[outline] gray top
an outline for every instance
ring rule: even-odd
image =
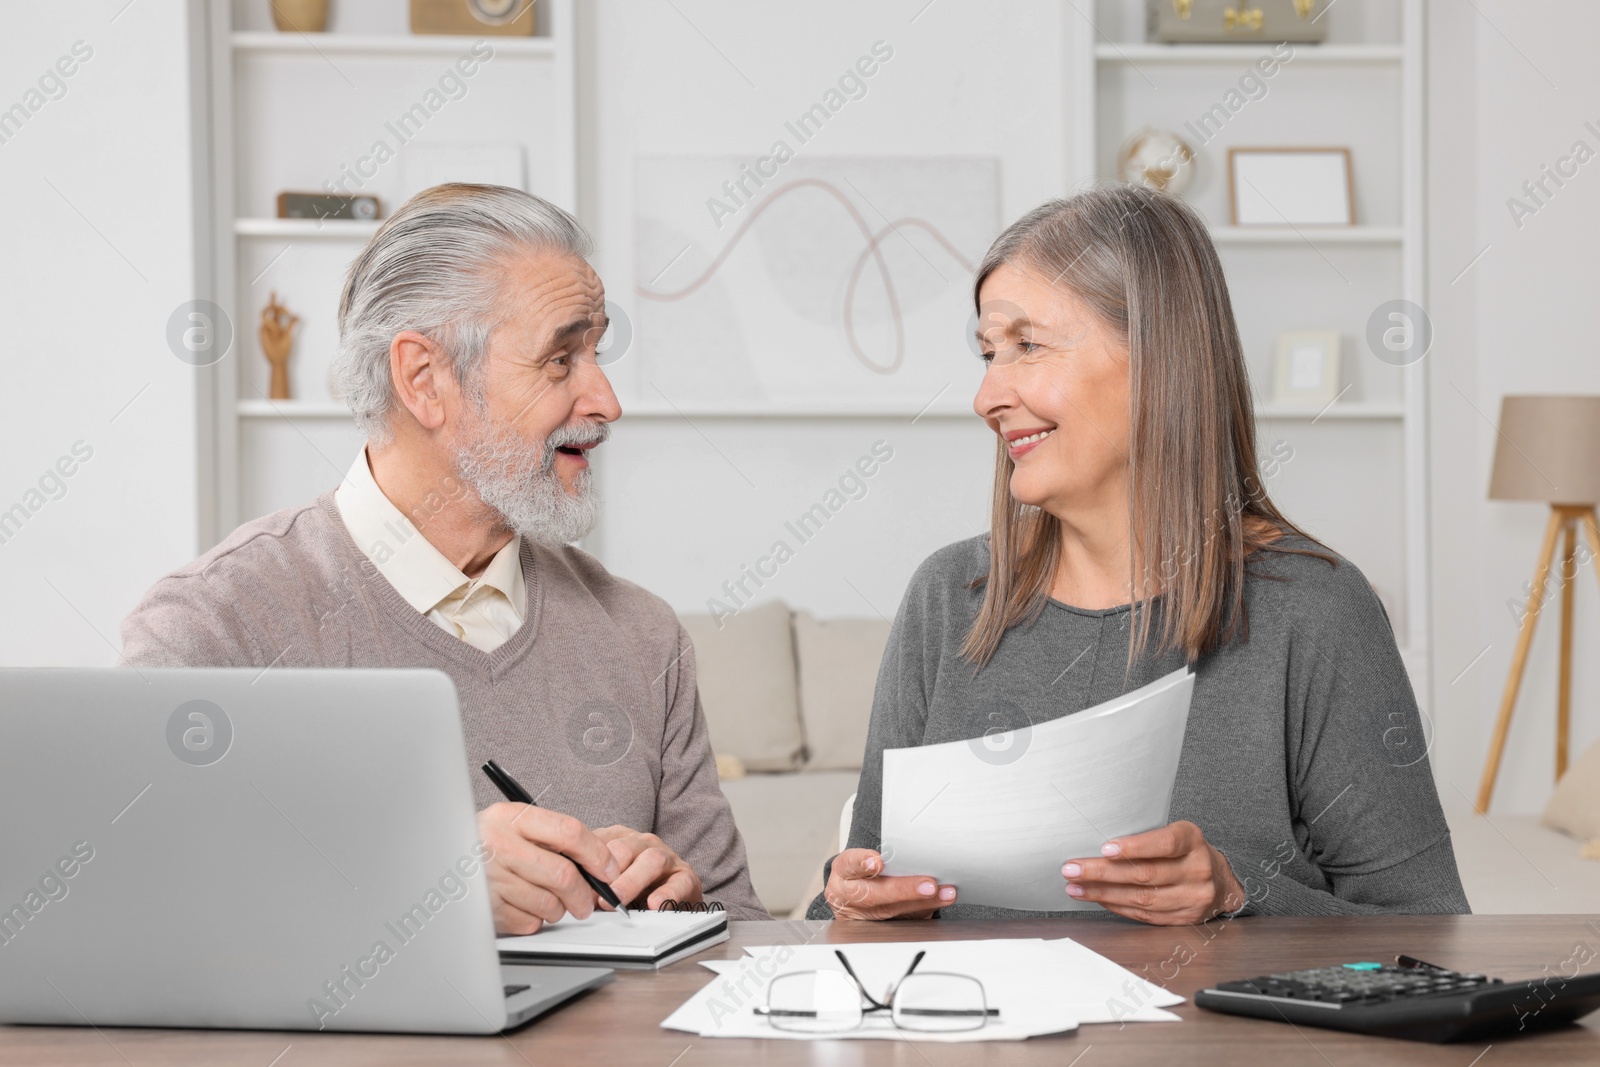
[[[1239,914],[1469,913],[1429,764],[1419,711],[1384,608],[1359,570],[1350,562],[1268,551],[1252,556],[1244,587],[1250,637],[1200,659],[1169,819],[1193,821],[1226,857],[1251,900]],[[1130,607],[1086,611],[1051,599],[1036,622],[1008,630],[989,664],[976,673],[959,651],[984,593],[968,585],[990,565],[987,534],[941,548],[918,568],[902,603],[878,674],[869,735],[847,848],[880,846],[883,749],[963,740],[1071,714],[1151,682],[1185,664],[1182,650],[1137,659],[1126,675]],[[948,918],[999,918],[1031,914],[958,902],[938,913]],[[828,918],[832,914],[820,895],[810,906],[808,918]],[[1315,547],[1300,537],[1288,537],[1281,546]],[[1152,603],[1152,623],[1159,626],[1162,599]],[[1099,909],[1059,914],[1110,916]]]

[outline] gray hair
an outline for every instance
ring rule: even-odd
[[[590,236],[568,212],[542,199],[510,187],[454,183],[435,186],[416,194],[384,222],[348,270],[339,307],[339,348],[332,365],[336,387],[368,437],[381,445],[393,436],[388,418],[396,400],[390,370],[390,348],[396,333],[415,330],[441,346],[457,382],[475,396],[489,335],[499,320],[500,283],[496,267],[517,252],[552,251],[587,260],[594,250]]]

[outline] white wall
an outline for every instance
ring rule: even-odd
[[[106,665],[115,660],[120,620],[155,577],[193,556],[197,541],[196,369],[175,359],[166,342],[167,319],[176,306],[197,296],[191,176],[189,27],[182,3],[100,0],[83,4],[7,4],[0,41],[0,110],[21,102],[31,113],[0,147],[0,198],[6,205],[0,274],[0,307],[6,327],[6,396],[0,443],[0,510],[20,503],[28,512],[20,529],[7,525],[0,560],[0,665]],[[88,55],[58,87],[47,78],[45,94],[27,95],[77,43]],[[57,484],[46,473],[80,441],[91,457]]]
[[[1430,373],[1436,712],[1439,728],[1435,763],[1446,800],[1474,800],[1518,629],[1507,601],[1523,598],[1549,511],[1539,503],[1489,502],[1486,497],[1501,396],[1519,393],[1600,393],[1600,359],[1595,358],[1599,279],[1593,239],[1600,230],[1600,162],[1590,162],[1518,229],[1505,202],[1581,139],[1600,152],[1600,139],[1582,127],[1590,119],[1600,126],[1600,71],[1593,62],[1592,43],[1600,32],[1600,10],[1580,0],[1552,0],[1529,22],[1524,5],[1505,0],[1477,0],[1476,6],[1434,2],[1430,15],[1430,291],[1436,338]],[[1496,811],[1539,811],[1552,786],[1559,599],[1549,601],[1540,619],[1495,797]],[[1600,588],[1591,563],[1576,578],[1572,754],[1599,738]]]
[[[580,207],[599,240],[598,268],[611,300],[627,303],[634,288],[634,160],[647,155],[758,155],[879,39],[893,48],[893,58],[871,78],[867,95],[844,108],[802,149],[808,156],[979,155],[1000,157],[1000,226],[1038,203],[1066,191],[1071,133],[1065,48],[1070,8],[1043,0],[1007,4],[1005,32],[978,31],[993,15],[979,0],[869,5],[836,0],[793,6],[762,5],[758,19],[741,0],[703,0],[675,5],[624,0],[584,8],[587,21],[580,25],[580,127],[603,132],[582,142]],[[607,511],[591,545],[614,571],[645,583],[682,611],[704,612],[711,597],[731,605],[722,588],[784,538],[797,554],[746,603],[775,598],[826,616],[892,616],[914,567],[935,548],[985,529],[994,440],[974,414],[961,419],[685,420],[628,418],[629,402],[655,400],[625,358],[612,375],[623,395],[624,415],[598,464]],[[841,509],[821,534],[802,546],[782,526],[819,500],[876,441],[885,441],[895,456],[870,480],[865,497]],[[940,401],[944,406],[967,407],[982,378],[975,358]]]

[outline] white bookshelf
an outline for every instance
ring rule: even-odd
[[[314,35],[274,31],[239,31],[232,34],[231,44],[234,53],[311,53],[325,55],[375,54],[393,56],[423,56],[454,55],[460,51],[463,38],[454,36],[319,33]],[[492,42],[497,52],[557,59],[560,46],[556,38],[535,36],[526,38],[506,37],[485,38]]]
[[[1095,58],[1102,62],[1174,65],[1213,65],[1236,66],[1253,62],[1261,55],[1262,45],[1208,45],[1178,46],[1156,43],[1104,42],[1094,46]],[[1400,64],[1404,58],[1404,47],[1399,44],[1328,44],[1309,46],[1297,55],[1295,61],[1315,65],[1342,65],[1383,63]]]
[[[1206,217],[1228,275],[1257,397],[1261,451],[1284,439],[1297,454],[1268,485],[1288,513],[1356,561],[1385,596],[1420,699],[1428,705],[1424,375],[1428,364],[1388,368],[1365,352],[1366,315],[1382,300],[1401,296],[1423,305],[1422,1],[1341,0],[1329,11],[1330,42],[1296,48],[1294,60],[1200,154],[1210,173],[1189,195]],[[280,189],[316,191],[324,174],[362,153],[386,117],[405,107],[473,38],[414,37],[405,31],[405,5],[387,0],[336,0],[330,33],[282,34],[272,30],[267,0],[209,0],[211,67],[214,292],[235,325],[234,351],[213,370],[213,539],[254,515],[310,497],[341,476],[359,442],[349,411],[327,388],[327,366],[336,340],[335,311],[343,271],[378,224],[275,219],[273,198]],[[1141,125],[1178,130],[1219,96],[1267,46],[1167,46],[1143,42],[1143,0],[1093,0],[1068,19],[1069,118],[1064,153],[1074,180],[1111,176],[1117,145]],[[576,0],[541,0],[540,37],[493,39],[492,76],[440,112],[437,144],[515,141],[526,146],[530,189],[572,210],[581,177],[577,171],[573,22]],[[943,442],[977,428],[967,392],[952,391],[926,405],[782,403],[677,406],[658,396],[624,396],[625,422],[656,443],[714,422],[713,437],[757,448],[819,426],[897,424]],[[1228,225],[1224,160],[1229,144],[1348,144],[1353,148],[1358,226],[1247,229]],[[1346,393],[1326,408],[1271,403],[1271,339],[1282,330],[1335,328],[1343,332]],[[267,367],[255,339],[258,310],[274,289],[303,320],[292,367],[295,400],[266,400]],[[390,168],[375,183],[386,213],[396,206],[397,170]]]
[[[375,233],[380,223],[376,221],[350,220],[284,219],[265,217],[261,218],[239,218],[234,221],[234,232],[237,237],[286,240],[295,239],[341,239],[365,242]]]
[[[338,481],[361,441],[349,411],[333,394],[327,373],[337,340],[336,310],[345,269],[380,225],[377,221],[276,219],[277,192],[322,192],[327,181],[380,197],[384,218],[417,186],[472,175],[448,173],[454,148],[520,147],[527,189],[572,211],[577,207],[574,0],[539,0],[536,36],[417,36],[409,33],[406,4],[392,0],[334,0],[326,33],[284,33],[274,29],[269,0],[206,0],[210,101],[209,140],[213,297],[234,324],[233,349],[213,370],[201,422],[215,441],[206,483],[210,540],[217,540],[242,521],[312,496]],[[290,365],[292,401],[267,400],[267,371],[257,335],[260,310],[273,291],[301,320]],[[443,101],[403,141],[391,124],[432,88]],[[490,57],[465,64],[469,77],[457,65],[482,41]],[[378,163],[371,149],[382,138],[396,151]]]
[[[1327,10],[1328,40],[1321,45],[1297,45],[1258,99],[1250,100],[1200,145],[1183,123],[1200,115],[1272,48],[1270,43],[1173,45],[1145,42],[1143,0],[1098,0],[1082,7],[1070,38],[1074,127],[1069,137],[1077,181],[1114,177],[1117,147],[1142,125],[1176,131],[1198,149],[1200,170],[1186,197],[1206,217],[1225,268],[1257,397],[1258,446],[1264,454],[1279,440],[1290,442],[1296,455],[1267,486],[1284,511],[1357,563],[1385,598],[1420,703],[1430,705],[1428,595],[1425,375],[1438,347],[1421,362],[1397,369],[1372,357],[1364,340],[1367,317],[1382,300],[1402,298],[1427,307],[1424,269],[1423,0],[1341,0]],[[1352,150],[1358,225],[1346,228],[1244,228],[1229,226],[1226,163],[1228,146],[1350,145]],[[1271,404],[1274,335],[1294,329],[1337,329],[1342,333],[1341,372],[1348,389],[1326,412]]]

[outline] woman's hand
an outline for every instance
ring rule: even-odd
[[[928,918],[938,909],[954,903],[957,889],[950,885],[940,886],[929,876],[884,876],[884,860],[877,851],[866,849],[847,849],[833,860],[824,896],[836,919],[863,919]]]
[[[1062,868],[1068,894],[1076,899],[1095,902],[1117,914],[1155,925],[1185,925],[1205,921],[1220,913],[1242,907],[1247,896],[1224,856],[1206,841],[1200,829],[1192,822],[1180,821],[1145,833],[1114,839],[1102,847],[1103,856],[1069,860]]]

